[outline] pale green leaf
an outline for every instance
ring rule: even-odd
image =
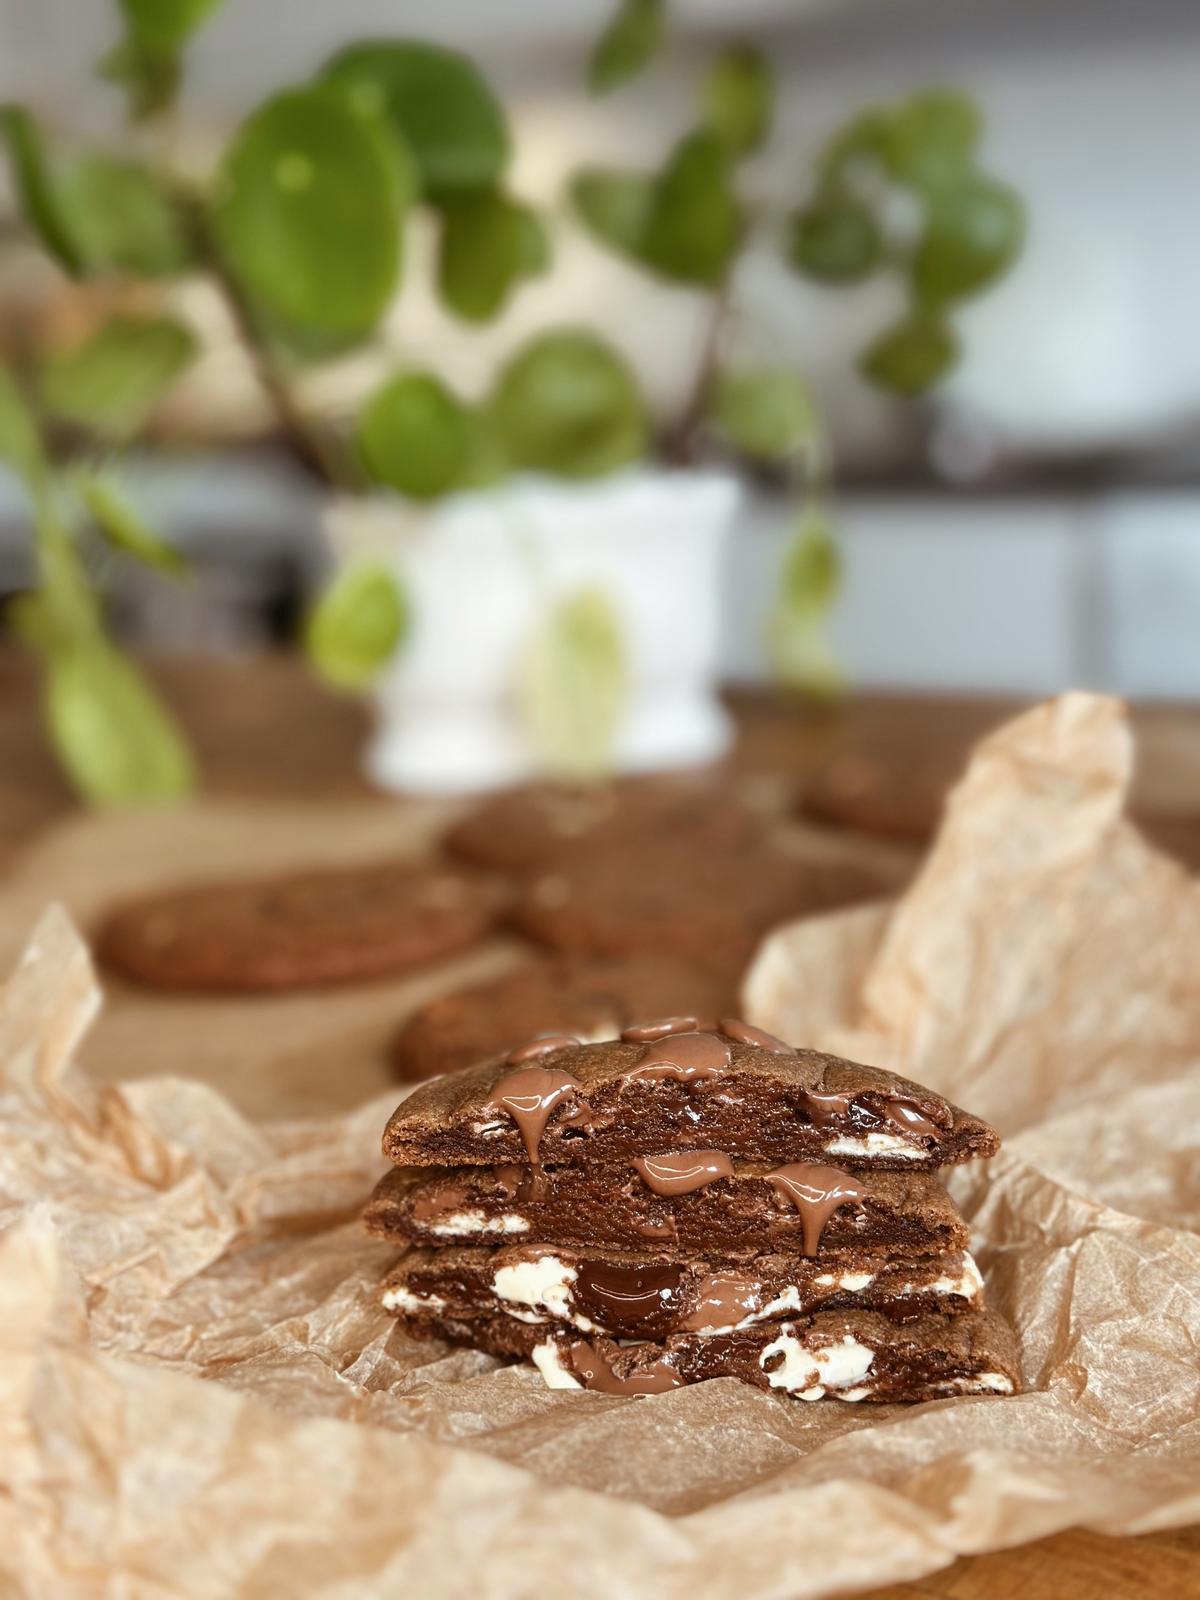
[[[48,251],[69,274],[79,275],[85,267],[84,251],[63,201],[38,126],[22,106],[8,105],[0,109],[0,131],[4,135],[14,184],[23,214]]]
[[[467,410],[441,380],[428,373],[413,371],[397,374],[376,391],[367,404],[359,421],[358,450],[366,469],[374,479],[416,499],[435,498],[461,485],[472,445]]]
[[[665,0],[619,0],[616,10],[597,41],[589,61],[588,79],[592,93],[605,93],[638,74],[661,48],[665,31]]]
[[[380,40],[354,44],[336,54],[325,68],[326,80],[344,85],[364,108],[385,112],[411,151],[426,195],[440,200],[493,188],[500,180],[510,153],[509,137],[503,109],[474,64],[460,53],[420,42]]]
[[[498,315],[523,277],[543,269],[547,245],[539,220],[529,208],[493,192],[451,203],[445,209],[440,247],[438,277],[440,292],[447,305],[465,320],[486,321]]]
[[[218,180],[214,213],[215,230],[225,259],[247,292],[273,315],[295,327],[351,336],[369,332],[389,304],[400,277],[402,224],[413,195],[397,144],[377,118],[355,110],[342,91],[318,87],[282,93],[268,101],[241,126],[226,154]]]
[[[168,50],[180,47],[224,0],[119,0],[128,32],[150,49]]]
[[[489,407],[504,451],[515,466],[576,478],[602,475],[638,457],[646,448],[648,429],[645,408],[633,374],[621,356],[603,340],[586,329],[565,328],[542,333],[516,354],[499,374]]]
[[[305,638],[307,654],[324,680],[341,689],[365,688],[397,651],[409,628],[408,600],[391,571],[380,564],[363,562],[346,568],[325,591],[308,619]]]
[[[883,262],[885,243],[879,224],[869,208],[846,195],[831,193],[820,197],[793,215],[787,257],[795,269],[813,280],[831,284],[851,284],[861,282]]]
[[[192,360],[198,345],[187,326],[170,317],[140,320],[117,316],[80,344],[50,357],[41,374],[40,397],[47,412],[58,420],[85,429],[100,438],[116,443],[126,442],[137,433],[168,389]]]
[[[978,107],[968,96],[954,90],[929,90],[912,97],[887,113],[879,144],[880,153],[893,179],[930,192],[964,177],[982,137],[983,121]]]
[[[0,364],[0,460],[7,464],[36,495],[45,481],[47,467],[41,439],[35,419],[7,368]]]
[[[776,599],[768,618],[767,633],[768,652],[777,678],[790,687],[809,694],[828,696],[842,689],[842,672],[826,636],[826,618],[841,588],[841,565],[838,549],[822,516],[811,512],[802,522],[785,550]]]
[[[655,271],[675,281],[713,286],[724,277],[741,238],[741,212],[732,183],[732,166],[728,148],[710,132],[699,132],[686,137],[676,148],[656,181],[640,253]]]
[[[735,154],[744,155],[758,148],[769,131],[773,111],[774,79],[769,59],[756,47],[749,44],[734,44],[721,53],[711,69],[704,87],[703,104],[706,125]]]
[[[66,167],[58,177],[58,195],[65,214],[69,216],[86,267],[91,271],[113,270],[152,276],[167,276],[184,272],[193,264],[195,253],[177,208],[148,169],[134,162],[95,154]]]
[[[912,263],[912,279],[915,293],[924,305],[936,307],[976,293],[1003,275],[1020,251],[1024,233],[1024,212],[1020,197],[1007,185],[985,177],[972,176],[930,198],[926,225]]]
[[[609,248],[636,259],[642,258],[646,230],[655,196],[654,180],[648,175],[611,169],[586,169],[576,174],[571,183],[570,192],[573,205],[592,235]]]
[[[865,377],[878,386],[906,396],[920,395],[929,389],[951,370],[958,358],[959,345],[953,329],[935,317],[919,313],[914,313],[881,334],[867,349],[860,361],[860,369]]]
[[[148,525],[140,513],[110,479],[86,471],[78,474],[75,479],[79,494],[96,525],[109,545],[146,565],[176,578],[187,572],[187,563],[180,551],[168,543]]]
[[[186,743],[159,698],[132,664],[106,641],[99,640],[52,651],[45,658],[45,692],[48,726],[54,747],[73,786],[89,803],[115,805],[176,798],[188,792],[194,784],[194,767]]]
[[[610,599],[601,589],[588,588],[555,602],[540,622],[524,654],[519,671],[518,704],[529,739],[548,768],[563,777],[582,779],[599,777],[611,769],[616,738],[626,704],[628,669],[621,624]]]
[[[713,418],[730,445],[752,459],[765,462],[781,462],[795,457],[813,437],[816,416],[807,390],[796,372],[780,366],[721,372],[714,387],[712,398]]]

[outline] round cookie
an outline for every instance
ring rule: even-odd
[[[715,1017],[736,1004],[736,974],[723,978],[703,966],[652,953],[625,960],[536,960],[500,978],[433,999],[418,1009],[402,1026],[392,1046],[392,1060],[397,1076],[410,1082],[452,1071],[488,1058],[512,1043],[545,1032],[564,1032],[579,1037],[612,1037],[634,1019],[666,1012],[684,1012]]]
[[[905,841],[924,842],[938,829],[947,792],[958,776],[958,768],[951,761],[914,763],[911,767],[864,755],[848,754],[834,758],[808,785],[800,799],[800,813],[808,818],[861,832]]]
[[[484,802],[447,832],[444,843],[451,852],[475,864],[518,874],[570,867],[598,851],[611,852],[642,841],[670,840],[699,850],[730,847],[751,837],[755,820],[729,781],[708,776],[632,778],[605,784],[573,787],[546,783],[501,792]]]
[[[496,885],[455,870],[394,861],[307,871],[256,880],[183,886],[121,905],[108,914],[97,935],[97,954],[108,967],[135,982],[159,989],[222,992],[282,991],[369,980],[435,961],[483,939],[494,926],[501,907]]]
[[[649,952],[702,962],[730,975],[738,975],[767,929],[793,918],[886,894],[889,886],[876,873],[849,863],[803,860],[761,847],[742,848],[718,854],[667,845],[629,850],[619,856],[594,857],[575,866],[571,873],[544,874],[527,887],[514,906],[511,920],[520,931],[547,947],[566,953],[617,957]]]

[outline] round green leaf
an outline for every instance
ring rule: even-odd
[[[549,769],[562,777],[585,779],[601,777],[611,767],[613,748],[627,697],[627,660],[620,622],[609,597],[601,590],[589,587],[554,604],[538,626],[521,660],[518,681],[518,705],[529,737]]]
[[[825,618],[841,587],[841,560],[825,518],[811,512],[802,522],[785,551],[776,600],[768,619],[768,647],[775,673],[784,684],[806,693],[829,695],[841,687],[842,674],[824,633]]]
[[[890,121],[890,112],[883,106],[871,106],[857,113],[828,139],[817,162],[817,174],[823,182],[832,186],[848,180],[854,174],[854,169],[863,165],[885,165],[884,152]]]
[[[862,281],[874,271],[883,258],[884,242],[879,226],[870,210],[848,197],[833,195],[818,199],[793,215],[787,256],[793,267],[807,277],[823,283],[850,284]]]
[[[756,460],[775,463],[793,457],[812,436],[814,424],[813,406],[802,382],[794,372],[785,368],[765,368],[721,373],[714,388],[712,405],[714,418],[725,437],[739,451]]]
[[[756,149],[768,134],[773,108],[774,82],[771,66],[766,56],[752,44],[731,45],[717,59],[709,73],[704,89],[703,102],[706,126],[735,154],[742,155]]]
[[[23,107],[9,104],[0,110],[0,131],[4,136],[14,183],[24,216],[55,260],[71,275],[80,275],[85,265],[83,249],[51,168],[39,128]]]
[[[110,442],[124,442],[137,433],[163,395],[196,354],[196,338],[185,325],[169,317],[141,320],[117,316],[80,344],[49,358],[41,375],[40,396],[45,409],[57,419],[89,431]]]
[[[535,213],[495,192],[453,202],[445,208],[439,260],[439,286],[443,299],[459,316],[472,321],[488,321],[503,308],[514,288],[529,272],[541,270],[547,244]]]
[[[711,133],[701,132],[689,136],[677,147],[656,183],[642,246],[643,257],[655,270],[674,280],[712,286],[721,280],[739,243],[740,211],[732,185],[730,156],[724,144]]]
[[[934,317],[918,313],[910,316],[881,335],[866,351],[860,362],[860,369],[865,377],[880,387],[908,396],[918,395],[928,390],[952,368],[958,358],[959,346],[952,329]]]
[[[461,488],[490,488],[503,479],[509,473],[510,465],[490,409],[484,405],[467,412],[467,449],[460,477]]]
[[[616,10],[594,46],[588,69],[588,82],[593,93],[603,93],[632,78],[646,66],[660,48],[664,38],[665,8],[664,0],[619,0]]]
[[[983,124],[979,108],[969,97],[951,90],[933,90],[918,94],[887,114],[879,150],[892,178],[928,191],[959,178],[970,164],[982,136]]]
[[[119,0],[129,33],[146,47],[153,50],[168,51],[180,46],[206,19],[221,4],[223,0]]]
[[[7,368],[0,364],[0,460],[6,463],[36,495],[46,479],[46,462],[41,439],[34,417]]]
[[[514,465],[577,479],[604,474],[638,457],[647,445],[647,418],[635,378],[623,358],[605,342],[585,329],[552,330],[537,337],[513,358],[499,375],[490,406],[503,448]]]
[[[472,62],[460,53],[421,43],[376,41],[351,46],[337,54],[325,68],[327,79],[345,85],[362,108],[387,112],[413,155],[425,193],[437,200],[493,187],[501,178],[509,156],[509,137],[502,107]]]
[[[52,741],[70,780],[83,797],[93,804],[112,805],[173,798],[183,795],[194,785],[194,767],[184,740],[160,700],[130,662],[102,639],[52,652],[46,659],[46,712]]]
[[[828,609],[836,598],[841,586],[841,558],[827,522],[819,515],[811,514],[805,517],[785,550],[778,601],[794,614],[818,614]]]
[[[110,545],[144,564],[175,577],[183,575],[187,570],[187,563],[179,550],[169,544],[146,523],[140,513],[111,481],[89,472],[82,472],[76,479],[79,494],[99,530]]]
[[[919,300],[934,307],[976,293],[1004,273],[1020,251],[1024,232],[1024,214],[1021,200],[1010,187],[994,180],[976,176],[938,194],[930,200],[927,223],[912,263],[912,281]]]
[[[469,427],[466,409],[448,388],[432,374],[406,371],[393,377],[371,397],[361,417],[358,437],[359,453],[371,477],[415,499],[434,498],[459,486],[467,463],[470,446]]]
[[[602,244],[623,254],[640,259],[655,192],[653,180],[642,174],[589,168],[577,174],[571,184],[571,197],[574,207],[589,230]]]
[[[355,110],[341,93],[321,87],[287,92],[272,98],[242,125],[227,153],[220,172],[214,214],[217,236],[226,260],[246,290],[270,312],[294,326],[351,335],[368,332],[388,305],[399,278],[402,222],[411,197],[396,146],[378,121]]]
[[[87,267],[93,270],[116,270],[151,276],[167,276],[187,271],[195,256],[178,211],[147,169],[136,163],[104,156],[91,156],[64,170],[58,180],[59,199],[65,213],[69,216]]]
[[[305,642],[310,661],[324,679],[339,689],[365,688],[394,654],[408,631],[410,618],[407,598],[391,572],[381,564],[363,563],[349,567],[338,576],[322,596],[308,619]]]

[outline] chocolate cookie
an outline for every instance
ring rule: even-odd
[[[397,862],[314,870],[258,880],[185,886],[130,902],[111,912],[99,930],[96,947],[101,961],[128,979],[154,988],[222,992],[287,990],[373,979],[439,960],[482,939],[495,927],[502,897],[494,884],[459,871]]]
[[[735,1019],[724,1019],[717,1031],[696,1031],[706,1019],[684,1017],[652,1019],[625,1029],[622,1039],[587,1045],[569,1038],[533,1039],[499,1059],[418,1087],[393,1113],[384,1135],[384,1152],[397,1165],[568,1164],[625,1163],[666,1152],[711,1150],[738,1160],[779,1164],[802,1161],[917,1172],[993,1154],[1000,1144],[994,1129],[927,1088],[885,1071],[814,1051],[798,1050]]]
[[[677,840],[700,852],[728,848],[751,836],[755,821],[728,780],[708,775],[642,778],[585,786],[542,783],[505,791],[485,801],[444,835],[446,849],[475,864],[519,874],[549,869],[566,870],[598,853],[610,858],[641,840]]]
[[[902,1321],[933,1313],[956,1316],[981,1304],[982,1281],[972,1257],[965,1252],[904,1262],[866,1256],[850,1267],[782,1253],[757,1255],[733,1267],[699,1256],[677,1257],[661,1252],[606,1251],[519,1244],[489,1248],[410,1249],[387,1278],[381,1296],[385,1309],[415,1318],[438,1317],[470,1322],[507,1316],[527,1326],[568,1327],[621,1339],[664,1339],[678,1332],[722,1333],[795,1314],[835,1309],[872,1309]]]
[[[674,1251],[705,1253],[728,1263],[766,1252],[788,1252],[855,1267],[879,1255],[914,1257],[942,1256],[968,1247],[969,1233],[942,1186],[931,1175],[879,1172],[855,1176],[826,1164],[788,1163],[780,1167],[731,1161],[718,1152],[693,1151],[685,1158],[652,1158],[623,1166],[585,1165],[545,1170],[533,1178],[524,1167],[395,1168],[380,1181],[365,1211],[365,1223],[372,1232],[424,1245],[486,1243],[515,1236],[531,1242],[640,1251],[660,1242]]]
[[[402,1326],[419,1337],[439,1337],[508,1358],[532,1358],[550,1388],[585,1388],[618,1395],[656,1394],[715,1377],[735,1377],[754,1386],[811,1401],[828,1396],[848,1401],[913,1402],[962,1395],[1008,1395],[1021,1391],[1018,1350],[1012,1332],[996,1313],[981,1309],[956,1317],[926,1317],[902,1323],[869,1310],[821,1312],[776,1323],[764,1323],[724,1334],[680,1333],[663,1340],[620,1344],[604,1336],[548,1329],[503,1315],[464,1320],[450,1315],[399,1315]]]
[[[633,845],[619,856],[595,855],[574,865],[570,873],[554,872],[537,877],[517,899],[511,918],[518,930],[539,943],[559,952],[610,957],[652,952],[706,962],[728,973],[740,973],[763,936],[772,928],[797,917],[887,895],[890,886],[874,872],[850,863],[799,859],[759,844],[718,852],[698,851],[674,839],[652,845]]]
[[[537,960],[502,977],[430,1000],[407,1020],[394,1041],[392,1057],[399,1078],[416,1081],[475,1064],[538,1032],[559,1032],[585,1038],[609,1038],[627,1023],[660,1009],[714,1018],[736,1007],[736,984],[709,972],[705,966],[647,953],[627,960]]]

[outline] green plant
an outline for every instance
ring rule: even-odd
[[[553,229],[508,183],[512,144],[503,107],[469,59],[416,41],[371,40],[341,49],[310,81],[273,95],[244,120],[206,180],[177,170],[156,127],[180,89],[186,45],[220,0],[118,0],[124,33],[99,70],[127,93],[131,119],[145,124],[137,154],[55,149],[24,107],[5,107],[0,122],[24,216],[51,257],[72,277],[171,280],[200,273],[222,294],[295,455],[329,487],[354,492],[377,484],[419,501],[490,484],[522,468],[577,479],[608,473],[656,449],[675,462],[718,450],[787,476],[803,508],[770,627],[772,654],[787,677],[813,679],[814,649],[801,643],[830,604],[837,570],[822,502],[831,461],[817,406],[798,372],[734,361],[725,348],[738,262],[754,238],[771,240],[801,277],[839,287],[888,271],[905,284],[910,310],[862,353],[864,376],[902,394],[918,394],[943,377],[958,354],[953,307],[997,279],[1019,249],[1022,210],[1013,192],[977,168],[981,119],[964,97],[943,91],[859,113],[821,151],[790,216],[773,216],[746,191],[746,161],[771,135],[774,93],[770,63],[751,45],[735,43],[718,56],[698,90],[696,124],[654,171],[582,170],[569,185],[575,217],[598,241],[662,280],[708,294],[712,316],[696,380],[676,421],[655,439],[634,374],[616,351],[582,326],[543,330],[505,363],[484,397],[464,398],[435,373],[404,367],[379,386],[350,428],[334,428],[305,409],[298,380],[307,367],[371,339],[403,276],[408,219],[420,208],[438,228],[436,283],[447,308],[470,324],[489,320],[550,267]],[[19,629],[45,662],[50,729],[67,772],[89,798],[113,800],[182,789],[191,772],[178,732],[107,636],[93,580],[97,538],[135,559],[170,568],[172,557],[93,465],[70,474],[49,465],[50,443],[86,461],[131,442],[195,354],[195,337],[177,317],[124,314],[3,385],[0,450],[29,489],[39,586],[16,606]],[[543,743],[572,746],[571,767],[594,765],[578,734],[582,724],[609,727],[621,676],[620,637],[595,595],[583,593],[549,617],[524,669],[522,699]],[[409,606],[386,569],[368,563],[337,578],[310,618],[305,637],[315,667],[341,688],[365,684],[404,639]],[[663,0],[624,0],[598,42],[588,72],[594,93],[611,91],[649,65],[667,32]],[[896,189],[915,203],[920,225],[899,237],[889,221]]]

